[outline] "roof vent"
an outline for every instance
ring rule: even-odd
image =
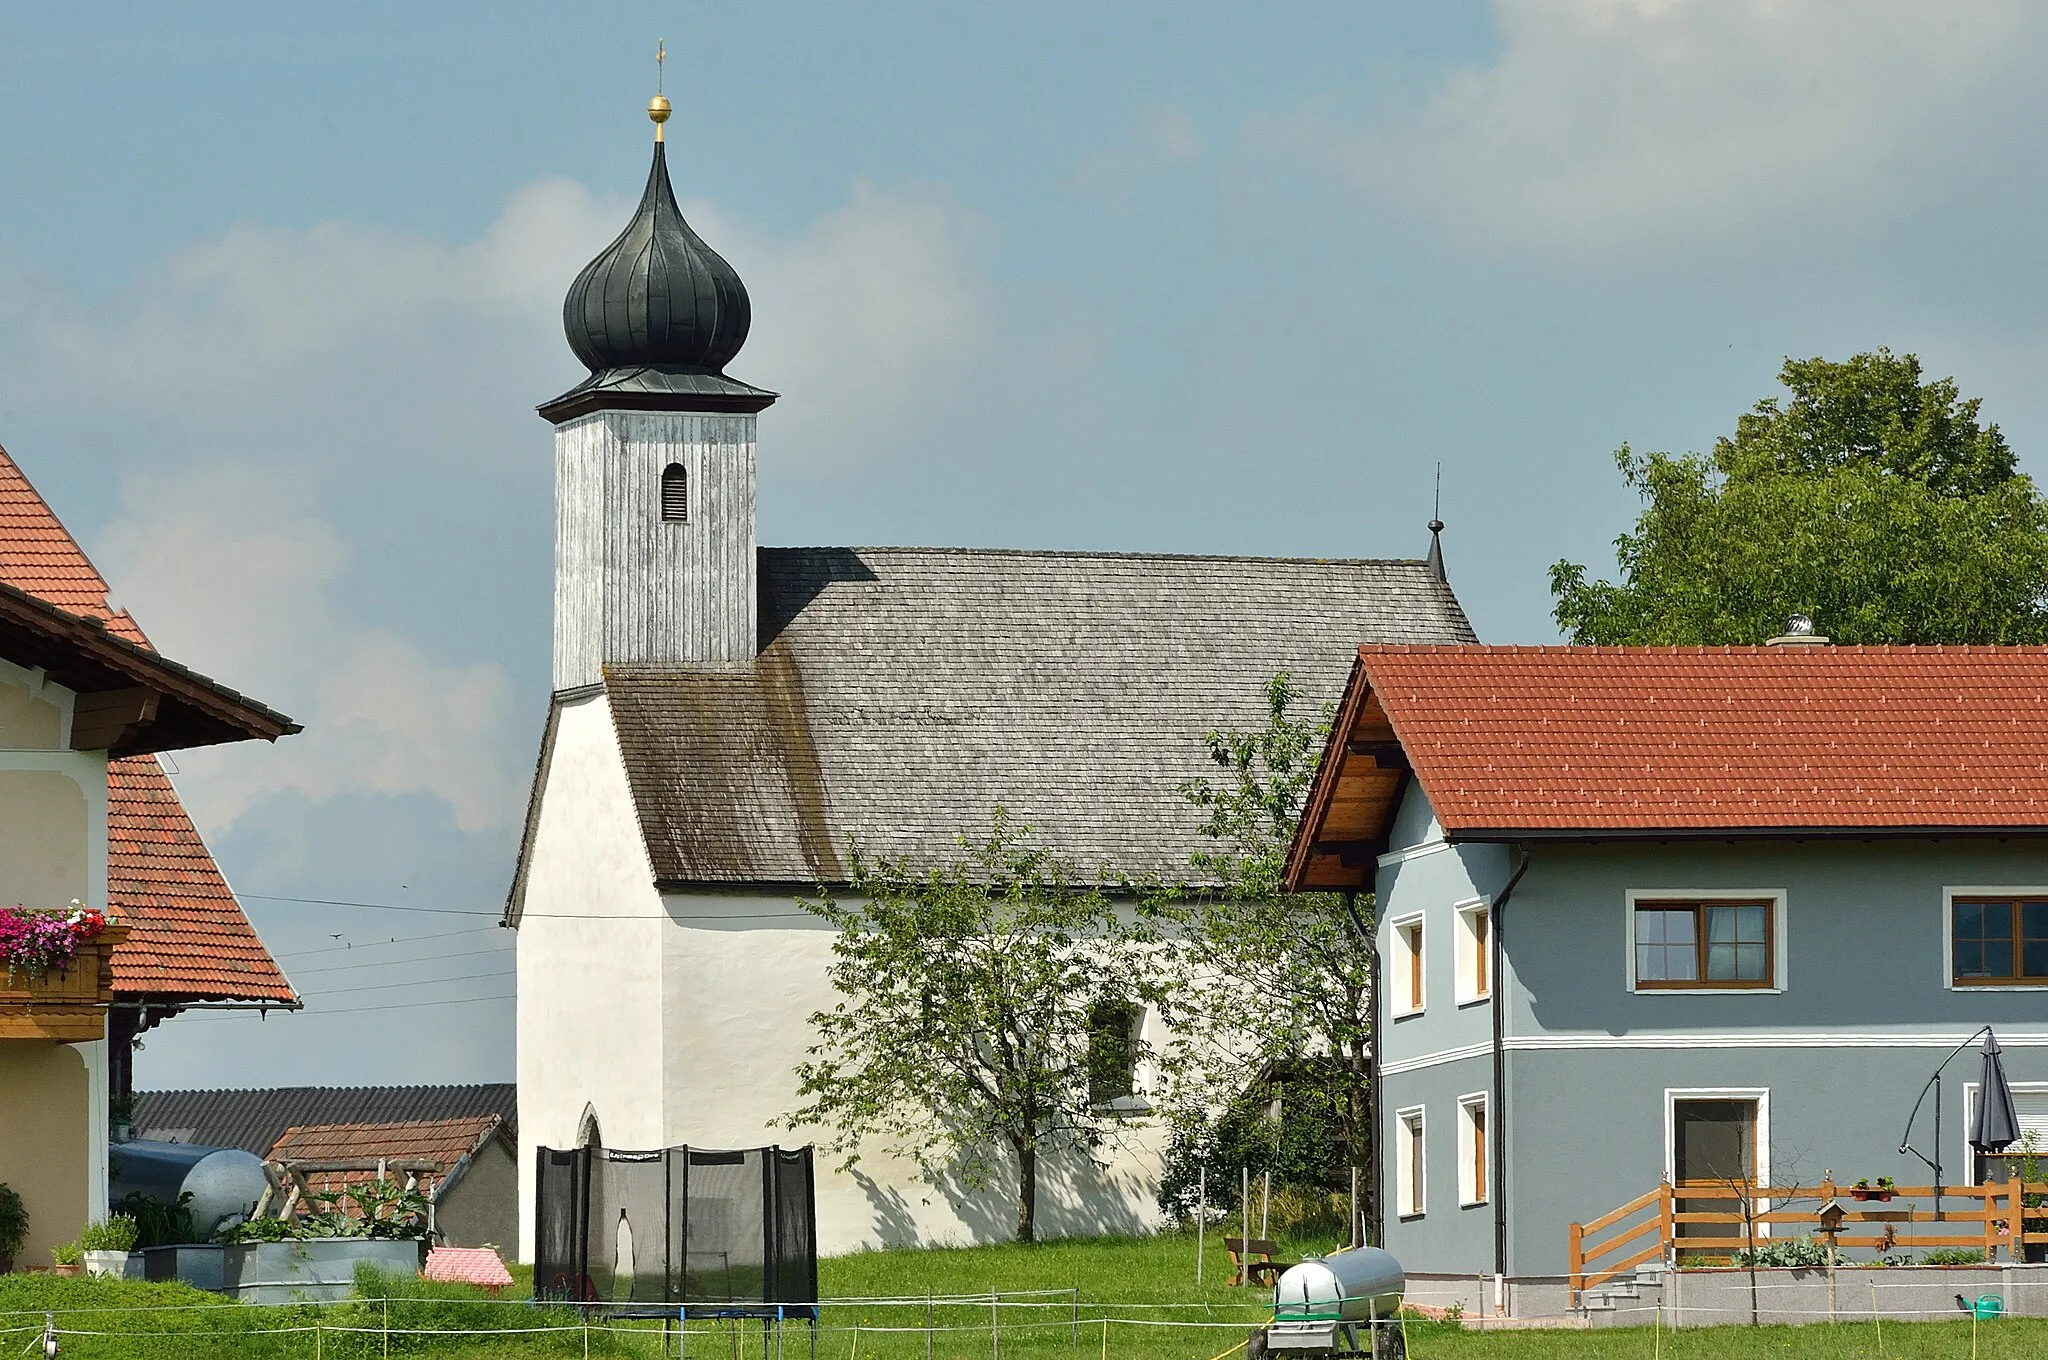
[[[1766,646],[1828,645],[1830,638],[1815,632],[1812,618],[1803,614],[1795,614],[1786,621],[1784,634],[1767,640]]]

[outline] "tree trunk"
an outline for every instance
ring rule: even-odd
[[[1035,1241],[1036,1150],[1034,1144],[1019,1144],[1016,1148],[1018,1164],[1018,1191],[1017,1208],[1018,1214],[1017,1241],[1029,1243]]]

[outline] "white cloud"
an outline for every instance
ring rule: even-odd
[[[1207,144],[1187,111],[1173,106],[1154,106],[1141,111],[1127,141],[1081,158],[1067,184],[1070,189],[1104,201],[1121,210],[1129,206],[1133,184],[1162,167],[1186,167],[1202,159]]]
[[[426,793],[446,801],[464,831],[500,826],[515,814],[518,779],[511,731],[512,688],[504,668],[492,662],[442,662],[389,628],[357,622],[338,599],[351,551],[336,529],[315,514],[262,467],[204,465],[132,479],[125,490],[126,515],[97,536],[105,570],[121,587],[117,596],[169,655],[195,660],[305,723],[306,733],[281,740],[275,749],[217,748],[180,754],[181,790],[205,825],[223,829],[259,800],[292,789],[319,803],[343,792],[386,794]]]
[[[1980,88],[2006,70],[2033,15],[2016,0],[1495,0],[1501,51],[1490,65],[1453,71],[1419,106],[1360,128],[1313,107],[1264,128],[1262,138],[1336,169],[1372,197],[1410,210],[1468,244],[1530,246],[1566,257],[1640,248],[1671,237],[1711,241],[1775,228],[1789,214],[1853,215],[1885,192],[1920,193],[1928,182],[1928,153],[1945,139]]]
[[[318,803],[345,794],[427,794],[445,801],[465,831],[509,825],[522,803],[535,733],[525,729],[547,681],[506,661],[543,662],[547,625],[547,432],[531,408],[580,376],[560,333],[561,297],[574,273],[623,226],[632,204],[558,179],[523,186],[481,235],[455,244],[339,220],[301,231],[242,225],[169,255],[109,299],[80,300],[20,274],[0,274],[0,405],[25,406],[72,448],[111,450],[123,497],[86,537],[117,593],[167,653],[293,714],[308,730],[275,747],[181,754],[182,785],[203,824],[221,830],[262,800],[293,790]],[[887,430],[986,346],[993,307],[978,264],[979,220],[938,191],[892,192],[860,183],[842,205],[792,234],[746,227],[706,202],[688,209],[703,235],[735,262],[756,298],[755,336],[733,371],[792,395],[774,414],[777,458],[823,460],[866,431]],[[32,479],[44,450],[16,446]],[[505,597],[499,579],[523,572],[521,591]],[[531,535],[508,541],[508,520]]]
[[[748,345],[730,367],[735,374],[787,395],[774,409],[773,437],[778,454],[821,460],[860,446],[860,436],[892,424],[986,357],[996,338],[996,307],[979,255],[986,227],[980,218],[937,189],[886,191],[860,181],[845,203],[795,236],[778,239],[731,222],[715,205],[697,201],[684,206],[695,228],[738,269],[749,288],[755,312]]]

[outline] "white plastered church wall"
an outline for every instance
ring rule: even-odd
[[[563,702],[526,869],[525,893],[517,937],[517,1064],[520,1099],[520,1258],[533,1259],[536,1148],[577,1146],[586,1109],[596,1114],[604,1141],[615,1147],[655,1147],[667,1142],[663,1094],[663,909],[648,865],[606,699],[601,693]]]
[[[670,1144],[740,1147],[825,1141],[825,1130],[790,1130],[782,1120],[800,1105],[796,1068],[816,1038],[808,1018],[838,1000],[829,978],[833,931],[802,912],[794,898],[706,891],[666,895],[668,926],[664,941],[667,990],[664,1078]],[[839,1170],[842,1159],[820,1148],[816,1156],[819,1248],[826,1255],[907,1243],[960,1245],[1006,1239],[1015,1233],[1015,1177],[1001,1177],[984,1189],[927,1183],[912,1160],[889,1153],[887,1140],[869,1140],[852,1171]],[[1165,1133],[1146,1123],[1136,1123],[1097,1154],[1101,1167],[1079,1152],[1041,1154],[1037,1210],[1040,1235],[1057,1236],[1146,1231],[1161,1224],[1155,1200]]]

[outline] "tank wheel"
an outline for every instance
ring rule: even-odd
[[[1390,1319],[1372,1325],[1372,1353],[1374,1360],[1407,1360],[1405,1336],[1397,1319]]]
[[[1263,1327],[1251,1329],[1245,1345],[1246,1360],[1267,1360],[1269,1347],[1267,1333]]]

